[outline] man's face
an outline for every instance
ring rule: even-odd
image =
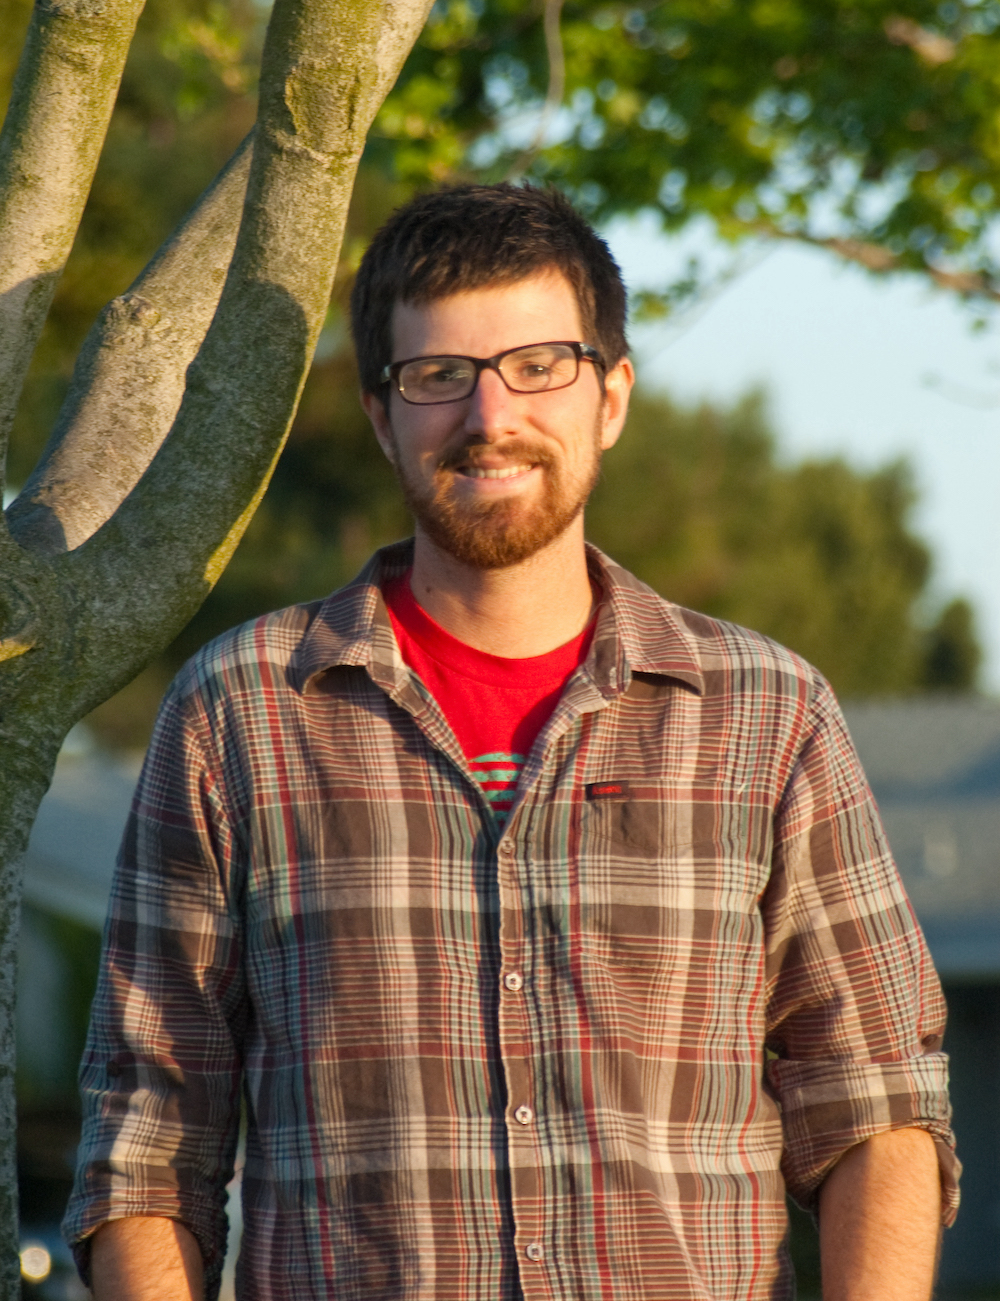
[[[598,475],[601,452],[615,443],[624,421],[633,374],[627,359],[608,372],[604,396],[594,364],[581,360],[577,381],[567,388],[530,394],[511,393],[496,372],[483,370],[474,394],[458,402],[422,406],[405,403],[393,386],[387,412],[376,394],[361,397],[381,445],[397,470],[408,506],[428,539],[463,563],[479,568],[499,568],[516,564],[541,550],[577,521]],[[574,290],[563,274],[554,268],[513,283],[459,293],[424,305],[397,304],[393,318],[393,360],[440,354],[487,357],[523,345],[552,341],[594,342],[584,336]]]

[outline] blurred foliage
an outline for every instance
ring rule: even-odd
[[[957,275],[952,287],[992,290],[1000,244],[990,238],[1000,185],[1000,0],[672,0],[668,3],[565,0],[560,9],[565,81],[561,105],[547,116],[543,109],[551,71],[543,33],[543,0],[437,0],[428,24],[373,126],[362,171],[392,206],[412,192],[447,180],[522,175],[564,187],[595,221],[651,210],[669,231],[706,216],[726,239],[767,236],[828,240],[875,272],[894,268]],[[250,126],[266,6],[247,0],[149,0],[140,22],[93,192],[23,403],[10,478],[21,482],[63,391],[79,340],[105,300],[124,289]],[[29,8],[28,0],[0,0],[0,107],[5,102]],[[633,304],[640,312],[668,311],[704,289],[706,273],[694,263],[674,281],[643,291]],[[344,272],[350,275],[376,222],[363,202],[356,205],[344,252]]]
[[[80,1101],[76,1079],[88,1028],[90,1006],[98,973],[101,939],[99,930],[25,902],[18,975],[22,993],[26,981],[48,989],[48,997],[40,1003],[37,998],[31,999],[36,1021],[31,1028],[30,1041],[50,1040],[42,1058],[19,1038],[16,1077],[18,1116],[17,1151],[19,1200],[22,1226],[54,1225],[61,1219],[71,1185],[79,1136]],[[23,1287],[23,1301],[31,1297],[75,1296],[64,1269],[61,1290],[53,1277],[46,1288]],[[34,942],[24,945],[30,935]]]
[[[989,240],[1000,187],[1000,0],[752,0],[672,0],[668,3],[565,0],[560,9],[565,78],[561,105],[549,115],[543,109],[551,73],[544,37],[542,0],[437,0],[428,24],[373,125],[344,249],[342,275],[348,279],[380,217],[415,190],[449,180],[522,175],[561,186],[598,223],[622,214],[652,211],[671,232],[706,217],[725,239],[769,236],[826,240],[875,271],[897,268],[951,275],[953,287],[991,291],[1000,245]],[[61,401],[79,342],[104,302],[125,288],[251,125],[266,6],[244,0],[149,0],[139,24],[91,198],[26,387],[11,451],[9,482],[23,483]],[[637,293],[633,307],[640,315],[670,311],[698,295],[717,274],[694,261],[675,278]],[[30,0],[0,0],[0,107],[6,100]]]
[[[970,603],[963,598],[957,598],[946,605],[932,627],[926,631],[924,642],[922,688],[932,691],[962,691],[974,687],[982,660],[982,651],[976,636],[974,612]]]
[[[97,978],[100,956],[100,935],[90,926],[25,902],[23,906],[26,926],[45,942],[58,965],[60,997],[59,1018],[54,1030],[59,1037],[62,1074],[47,1073],[43,1078],[34,1074],[25,1062],[19,1060],[16,1075],[19,1106],[30,1108],[51,1105],[70,1105],[75,1097],[77,1088],[77,1068],[83,1052],[89,1019],[90,1005]]]
[[[816,1221],[789,1198],[787,1202],[790,1233],[789,1247],[795,1269],[798,1301],[821,1301],[821,1274],[819,1248],[819,1235]]]
[[[492,177],[521,173],[565,187],[595,220],[651,208],[669,230],[707,214],[728,239],[757,234],[849,241],[840,250],[875,270],[899,268],[981,272],[986,287],[997,277],[997,246],[989,240],[1000,186],[999,0],[672,0],[668,3],[565,0],[561,25],[566,78],[562,107],[547,123],[545,147],[526,163],[523,152],[536,138],[550,74],[541,21],[542,4],[514,0],[438,0],[426,30],[375,124],[368,159],[414,186],[426,186],[458,174]]]

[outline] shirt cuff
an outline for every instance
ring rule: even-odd
[[[788,1192],[805,1210],[815,1210],[819,1186],[848,1149],[879,1133],[909,1127],[922,1128],[934,1137],[941,1173],[943,1223],[947,1226],[954,1222],[959,1202],[958,1180],[962,1168],[955,1155],[947,1090],[947,1056],[943,1053],[929,1053],[906,1061],[885,1063],[773,1061],[768,1064],[768,1077],[781,1105],[784,1136],[782,1170]]]
[[[81,1213],[72,1204],[62,1227],[63,1235],[72,1252],[78,1273],[85,1286],[91,1288],[91,1251],[94,1234],[106,1224],[118,1219],[137,1217],[159,1217],[175,1220],[189,1230],[198,1242],[202,1255],[204,1270],[205,1298],[210,1301],[218,1295],[225,1258],[228,1221],[223,1211],[221,1224],[217,1215],[209,1217],[216,1222],[210,1227],[198,1217],[190,1218],[178,1212],[175,1198],[167,1205],[164,1199],[149,1198],[144,1202],[132,1195],[127,1201],[102,1208],[91,1206]]]

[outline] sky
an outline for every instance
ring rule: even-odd
[[[976,332],[971,311],[955,297],[931,288],[917,277],[877,278],[822,251],[788,243],[746,259],[747,265],[701,305],[675,321],[633,328],[632,340],[640,381],[688,403],[704,398],[729,402],[756,385],[766,389],[781,455],[794,460],[838,454],[865,469],[905,455],[913,466],[920,499],[912,519],[914,530],[930,544],[935,561],[931,596],[936,602],[961,594],[973,601],[984,651],[983,687],[1000,695],[1000,320]],[[662,284],[682,265],[688,249],[642,220],[616,223],[606,233],[631,289]],[[725,257],[704,230],[694,232],[687,246],[721,265]]]

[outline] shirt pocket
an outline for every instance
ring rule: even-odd
[[[581,850],[585,856],[589,850],[629,859],[646,860],[661,860],[671,857],[692,845],[690,809],[676,803],[655,790],[633,788],[627,798],[584,802],[581,813]]]
[[[625,798],[583,801],[580,818],[580,856],[636,865],[674,865],[675,870],[688,872],[699,878],[724,864],[740,869],[737,873],[754,895],[763,889],[769,876],[772,847],[772,811],[768,805],[752,799],[743,785],[732,784],[694,793],[668,786],[632,786]]]

